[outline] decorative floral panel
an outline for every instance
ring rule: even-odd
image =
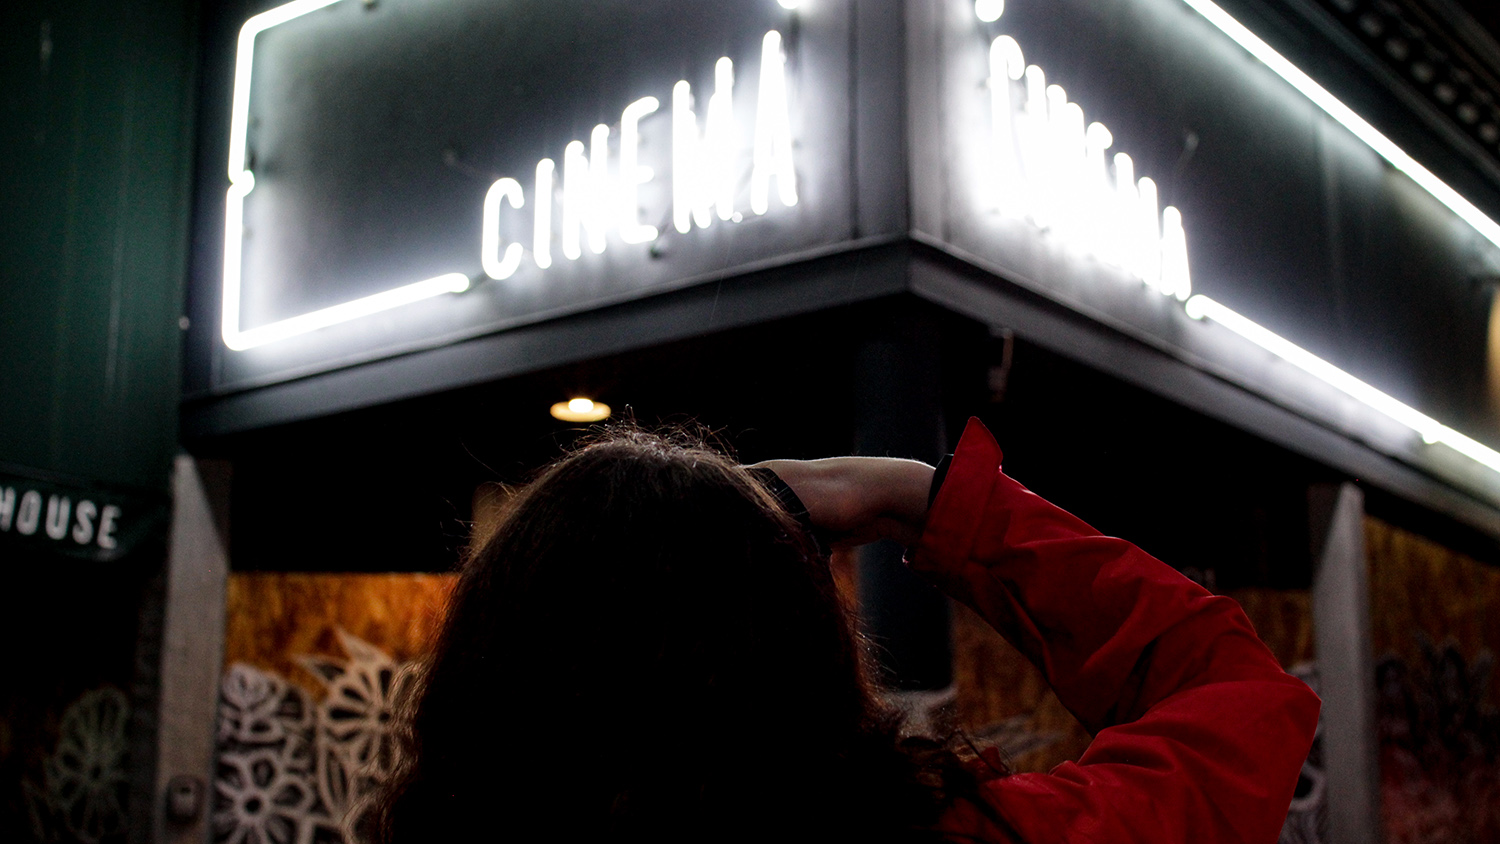
[[[430,645],[453,581],[453,575],[401,574],[236,573],[229,581],[225,671],[221,685],[217,734],[218,760],[212,799],[212,833],[215,844],[314,844],[354,841],[372,794],[395,767],[392,716],[411,688],[412,667]]]

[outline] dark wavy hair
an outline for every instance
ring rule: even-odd
[[[623,429],[560,460],[519,493],[498,530],[466,561],[403,733],[403,760],[374,813],[370,836],[381,844],[645,840],[653,842],[782,840],[789,834],[874,842],[924,840],[946,802],[973,787],[975,778],[943,743],[902,737],[900,715],[881,702],[865,665],[865,648],[837,594],[826,560],[800,526],[750,472],[689,436]]]

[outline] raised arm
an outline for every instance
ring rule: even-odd
[[[984,787],[985,807],[958,807],[943,825],[951,832],[991,840],[1042,842],[1255,842],[1275,842],[1316,725],[1319,700],[1304,684],[1284,673],[1231,599],[1211,595],[1125,540],[1105,537],[1000,472],[1000,449],[983,425],[971,420],[931,508],[922,524],[910,520],[915,474],[886,492],[904,498],[905,506],[870,500],[863,509],[885,513],[888,536],[919,529],[908,563],[954,597],[975,609],[1042,670],[1062,701],[1096,736],[1082,758],[1045,774],[1020,774],[992,781]],[[804,500],[815,525],[828,506],[813,485],[799,490],[798,480],[776,469]],[[845,535],[862,535],[845,523]]]

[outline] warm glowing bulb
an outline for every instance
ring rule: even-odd
[[[580,397],[564,402],[557,402],[550,407],[550,414],[556,419],[569,422],[595,422],[604,420],[611,415],[611,408],[603,403]]]
[[[996,21],[1002,16],[1005,8],[1004,0],[976,0],[974,7],[976,15],[980,20],[987,23]]]

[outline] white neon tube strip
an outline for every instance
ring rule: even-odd
[[[255,187],[254,175],[246,166],[251,85],[255,39],[260,33],[333,4],[340,0],[297,0],[250,17],[241,28],[237,44],[227,172],[230,183],[226,196],[226,216],[221,318],[221,336],[227,347],[238,352],[440,295],[468,290],[470,279],[462,273],[449,273],[252,329],[240,330],[240,300],[242,289],[243,223],[244,199]]]
[[[1212,299],[1201,294],[1192,296],[1184,305],[1188,315],[1195,319],[1208,318],[1275,355],[1420,434],[1427,443],[1441,443],[1491,469],[1500,473],[1500,453],[1485,446],[1427,416],[1316,356]]]
[[[228,171],[232,184],[244,172],[252,66],[255,38],[264,31],[332,4],[339,0],[293,0],[295,1],[249,18],[241,29],[237,45],[236,68],[233,93]]]
[[[1351,132],[1394,167],[1405,174],[1494,245],[1500,246],[1500,225],[1494,221],[1230,15],[1211,0],[1184,0],[1189,6]],[[1428,443],[1441,443],[1495,471],[1500,472],[1500,453],[1489,448],[1381,392],[1209,298],[1197,294],[1185,303],[1190,317],[1207,317],[1418,432]]]
[[[254,177],[246,171],[239,180],[233,182],[227,192],[221,318],[221,334],[224,341],[230,348],[234,348],[239,334],[243,224],[243,197],[254,187]]]
[[[466,274],[450,273],[411,284],[237,333],[233,344],[226,340],[230,348],[238,351],[277,341],[444,294],[462,292],[468,289],[470,281]]]
[[[1500,225],[1459,194],[1293,64],[1210,0],[1183,0],[1193,9],[1350,131],[1398,170],[1404,173],[1496,246],[1500,246]]]

